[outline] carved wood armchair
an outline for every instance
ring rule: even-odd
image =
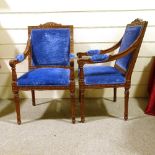
[[[36,105],[35,100],[35,90],[69,90],[71,98],[71,107],[72,123],[75,123],[75,92],[74,69],[74,60],[70,58],[73,56],[73,25],[63,25],[51,22],[48,23],[42,24],[38,26],[28,26],[28,39],[27,43],[26,48],[23,54],[18,54],[15,60],[11,60],[9,63],[11,67],[12,71],[12,89],[14,96],[14,100],[16,108],[17,118],[17,124],[21,124],[20,108],[19,97],[19,90],[28,91],[26,90],[31,90],[32,96],[32,103],[34,106]],[[25,60],[28,56],[28,65],[29,71],[23,75],[17,79],[16,69],[16,65]]]
[[[93,89],[106,88],[114,88],[114,95],[113,100],[116,101],[116,98],[117,88],[122,87],[126,88],[125,89],[125,93],[124,112],[124,119],[127,120],[128,118],[128,105],[129,93],[129,89],[131,85],[131,77],[136,60],[138,56],[138,55],[148,22],[147,21],[143,21],[139,19],[137,19],[132,22],[126,26],[126,29],[124,34],[120,41],[110,48],[105,50],[90,50],[84,53],[81,53],[83,52],[77,54],[78,58],[79,74],[79,96],[81,115],[81,122],[85,122],[84,103],[84,95],[85,89],[90,89],[95,88]],[[113,67],[111,66],[86,66],[86,64],[92,64],[109,62],[115,60],[115,63]],[[119,48],[119,50],[117,54],[112,54],[114,55],[106,54],[112,52],[118,48]],[[88,56],[88,58],[84,57],[82,56]]]

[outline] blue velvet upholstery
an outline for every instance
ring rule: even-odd
[[[61,65],[65,66],[69,65],[69,63],[70,55],[69,57],[70,51],[70,29],[68,28],[53,28],[51,29],[36,29],[32,30],[31,35],[32,56],[32,64],[37,66],[44,65]]]
[[[126,29],[124,34],[122,40],[120,47],[119,52],[121,52],[125,50],[130,47],[131,44],[137,39],[139,35],[141,30],[141,26],[128,26]],[[129,62],[132,56],[132,54],[130,54],[126,56],[117,60],[116,63],[119,66],[126,71],[128,68]]]
[[[72,59],[76,58],[75,55],[76,54],[70,53],[70,59]]]
[[[19,54],[16,56],[16,60],[18,60],[20,62],[24,60],[24,54]]]
[[[86,85],[91,85],[95,84],[93,85],[100,84],[121,84],[125,83],[125,78],[116,68],[109,66],[84,66],[84,81]]]
[[[19,86],[68,86],[70,82],[70,71],[69,69],[59,68],[38,68],[40,69],[35,69],[26,73],[19,78],[18,77],[17,84]]]
[[[108,60],[109,56],[110,55],[104,54],[95,54],[97,55],[93,55],[91,58],[92,61],[95,62],[103,62],[107,60]]]
[[[90,56],[97,54],[100,54],[100,50],[96,49],[98,50],[89,50],[88,49],[87,54]]]

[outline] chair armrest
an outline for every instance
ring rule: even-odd
[[[17,55],[16,56],[16,60],[20,62],[22,62],[25,58],[24,54],[19,54]]]
[[[87,52],[78,52],[77,55],[78,58],[82,58],[84,56],[88,56]]]
[[[116,54],[112,55],[107,55],[103,54],[95,55],[91,57],[83,58],[78,59],[77,61],[80,67],[81,68],[84,64],[88,64],[103,63],[108,62],[119,59],[135,51],[133,50],[136,50],[137,46],[137,42],[136,42],[133,44],[127,49],[126,50]],[[99,56],[100,55],[102,56]],[[95,61],[96,60],[98,61]]]
[[[77,53],[78,58],[82,58],[82,56],[90,56],[98,54],[103,54],[112,52],[120,46],[122,39],[121,37],[121,40],[113,46],[107,49],[103,50],[89,50],[86,52],[81,52]]]
[[[76,59],[76,58],[75,54],[71,53],[70,54],[70,66],[73,67],[74,67],[74,59]]]
[[[23,54],[18,54],[15,59],[9,61],[9,65],[12,67],[15,67],[16,64],[20,63],[25,60],[28,55],[30,51],[30,37],[27,42],[27,44]]]
[[[93,55],[90,59],[94,62],[101,62],[105,61],[109,59],[109,55],[107,54],[95,54],[97,55]]]
[[[77,53],[77,57],[80,58],[82,58],[84,56],[92,56],[97,54],[101,54],[100,53],[101,50],[96,49],[94,50],[89,50],[86,52],[81,52]]]
[[[98,54],[100,54],[100,50],[96,49],[98,50],[89,50],[86,52],[88,56],[92,56]]]
[[[75,54],[71,53],[70,54],[70,59],[75,59]]]

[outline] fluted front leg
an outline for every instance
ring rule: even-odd
[[[72,121],[73,125],[76,121],[75,116],[76,118],[76,111],[75,113],[76,109],[75,96],[75,90],[71,90],[70,92],[71,102],[71,109]]]
[[[17,122],[20,126],[21,122],[20,110],[19,97],[19,92],[18,91],[14,91],[14,99],[16,111],[17,117]]]
[[[129,88],[125,88],[125,96],[124,109],[124,120],[128,120],[128,107],[129,93]]]
[[[75,113],[76,109],[75,96],[75,85],[74,74],[73,63],[72,65],[71,76],[70,74],[71,78],[70,76],[71,81],[70,86],[70,91],[71,105],[71,111],[72,123],[74,124],[76,121],[75,116],[76,118],[76,111]]]
[[[75,96],[75,82],[74,67],[74,60],[70,60],[70,67],[71,65],[70,72],[70,83],[71,81],[70,86],[70,90],[71,104],[71,113],[72,117],[71,115],[72,119],[72,123],[74,124],[76,121],[75,116],[76,118],[76,112],[75,114],[76,109]]]
[[[117,88],[114,88],[114,96],[113,101],[116,102],[117,96]]]
[[[84,95],[84,70],[83,69],[84,63],[80,62],[80,59],[78,62],[80,71],[79,74],[79,96],[80,108],[81,122],[84,123],[85,121],[85,110]]]
[[[31,90],[32,98],[32,105],[35,106],[36,106],[35,97],[35,91],[33,90]]]
[[[80,108],[81,122],[84,123],[85,121],[85,110],[84,97],[84,89],[81,89],[80,98]]]
[[[79,87],[79,102],[81,102],[81,91]]]
[[[17,123],[20,124],[21,124],[20,108],[19,99],[19,91],[16,81],[17,81],[16,66],[17,61],[16,60],[14,61],[11,60],[9,63],[11,67],[12,71],[12,89],[14,96],[14,101],[16,110],[17,118]]]

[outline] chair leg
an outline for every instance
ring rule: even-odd
[[[114,88],[114,94],[113,101],[116,102],[117,96],[117,88]]]
[[[35,91],[33,90],[31,90],[32,98],[32,105],[35,106],[36,106],[35,99]]]
[[[80,93],[80,108],[81,118],[81,122],[84,123],[85,121],[85,111],[84,98],[84,90],[81,90]]]
[[[14,93],[14,99],[16,111],[17,117],[17,124],[20,125],[21,123],[20,109],[19,98],[19,93],[20,92],[16,91]]]
[[[128,107],[129,93],[129,88],[125,88],[125,96],[124,109],[124,120],[128,120]]]
[[[76,116],[75,112],[76,108],[75,97],[75,90],[73,90],[70,92],[71,102],[71,112],[72,118],[72,122],[74,125],[76,121],[75,118],[75,114]]]
[[[81,101],[81,91],[79,87],[79,104]]]

